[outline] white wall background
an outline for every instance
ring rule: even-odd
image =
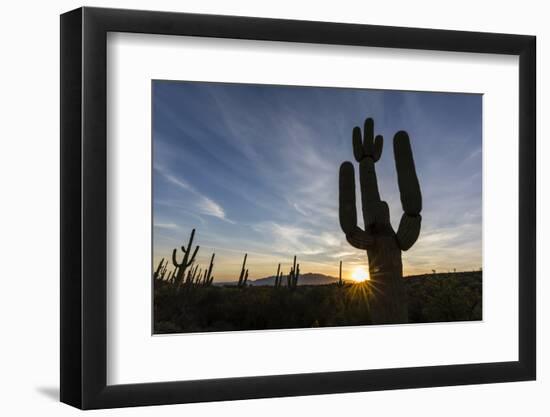
[[[59,14],[82,5],[78,1],[64,0],[53,2],[8,2],[2,6],[1,32],[0,97],[0,249],[2,264],[0,299],[0,328],[2,332],[0,347],[0,409],[2,415],[76,415],[78,411],[58,402],[59,294],[59,186]],[[283,0],[264,2],[249,0],[190,0],[186,2],[163,0],[87,1],[85,5],[240,15],[483,31],[505,32],[538,35],[538,105],[539,215],[538,322],[539,376],[537,382],[351,394],[113,410],[94,412],[99,415],[165,416],[186,414],[196,416],[264,416],[305,413],[321,416],[376,414],[418,416],[518,415],[543,416],[550,414],[550,362],[547,358],[550,340],[550,305],[543,301],[550,296],[550,285],[545,279],[550,269],[542,260],[550,248],[550,220],[539,214],[550,211],[549,191],[543,192],[543,186],[550,177],[550,163],[543,167],[541,162],[550,157],[550,147],[541,140],[550,133],[548,122],[542,118],[550,88],[543,75],[548,72],[550,31],[544,2],[532,0],[483,2],[467,0],[453,2],[392,0],[374,2],[341,0],[337,2]]]

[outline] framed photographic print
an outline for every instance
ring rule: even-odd
[[[61,15],[61,239],[61,401],[85,409],[531,380],[536,376],[535,257],[535,38],[530,36],[144,11],[82,8]]]

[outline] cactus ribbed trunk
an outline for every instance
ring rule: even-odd
[[[369,264],[370,285],[372,289],[373,296],[369,298],[371,319],[373,323],[380,324],[391,324],[406,323],[408,320],[408,315],[406,291],[402,271],[402,266],[401,249],[399,248],[395,237],[389,236],[384,236],[376,238],[376,244],[371,248],[367,249]]]

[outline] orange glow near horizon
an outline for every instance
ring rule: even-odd
[[[369,274],[367,270],[366,270],[362,267],[358,267],[356,268],[355,268],[352,274],[352,279],[357,282],[361,282],[370,280]]]

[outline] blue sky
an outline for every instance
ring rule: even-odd
[[[191,229],[196,228],[196,242],[202,247],[196,260],[204,266],[215,251],[215,281],[236,280],[245,251],[252,279],[273,275],[280,261],[286,273],[294,255],[298,255],[302,272],[318,272],[337,275],[338,261],[343,260],[345,278],[356,266],[368,266],[366,254],[350,246],[341,231],[338,219],[338,169],[343,160],[354,161],[352,150],[352,128],[362,126],[366,116],[374,119],[375,133],[384,135],[384,151],[376,166],[381,198],[389,203],[392,223],[397,228],[402,213],[393,158],[392,138],[397,131],[406,130],[410,136],[423,198],[423,224],[419,240],[403,257],[405,275],[436,271],[480,269],[482,260],[482,95],[351,89],[164,81],[153,81],[153,251],[155,266],[162,257],[170,257],[172,249],[186,243]]]

